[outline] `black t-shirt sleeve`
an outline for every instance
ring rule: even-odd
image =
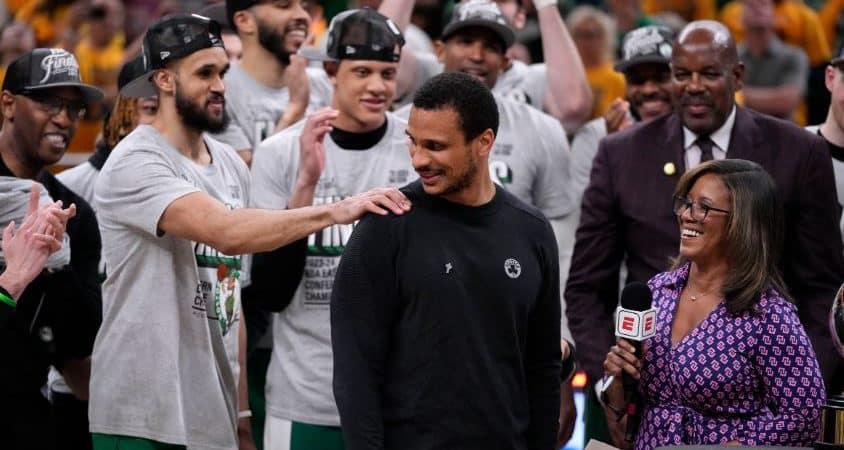
[[[251,284],[244,292],[244,303],[249,302],[251,306],[265,311],[282,312],[289,304],[298,287],[304,272],[307,249],[307,238],[305,238],[268,252],[260,252],[253,255],[251,271]]]
[[[381,393],[389,350],[389,339],[398,299],[395,275],[395,237],[390,231],[390,218],[367,216],[356,227],[344,251],[336,275],[331,298],[331,333],[334,361],[334,374],[333,387],[346,446],[349,450],[380,449],[384,448],[384,428]]]
[[[251,284],[242,290],[242,307],[247,326],[247,354],[251,354],[257,347],[260,340],[265,334],[271,323],[271,312],[281,312],[290,304],[303,276],[307,250],[307,238],[306,238],[268,252],[261,252],[253,254],[251,273]]]
[[[559,338],[561,308],[560,301],[558,252],[553,232],[548,224],[543,235],[543,285],[539,298],[530,314],[525,369],[529,397],[530,419],[528,435],[529,442],[528,448],[534,450],[545,450],[554,448],[559,417],[559,407],[561,364],[561,352]]]

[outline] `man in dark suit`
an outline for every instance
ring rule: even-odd
[[[833,349],[827,323],[830,301],[844,276],[841,237],[838,232],[834,179],[830,158],[822,140],[789,123],[735,106],[734,93],[742,87],[743,66],[738,59],[735,44],[727,29],[718,22],[700,21],[686,25],[675,44],[671,60],[675,113],[609,136],[601,142],[584,198],[568,284],[565,293],[569,323],[576,342],[580,362],[594,382],[603,376],[602,362],[614,341],[612,315],[617,304],[619,268],[623,259],[628,267],[627,281],[645,281],[668,268],[679,247],[679,232],[676,217],[672,211],[672,195],[679,177],[688,169],[708,159],[735,158],[751,160],[760,164],[776,179],[786,211],[786,239],[781,269],[818,356],[830,391],[844,380],[844,369]]]

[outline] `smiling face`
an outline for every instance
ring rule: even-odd
[[[448,38],[445,42],[437,41],[435,45],[438,59],[444,65],[445,72],[463,72],[476,78],[492,89],[506,64],[504,44],[499,36],[489,28],[475,26],[463,28]]]
[[[630,102],[631,108],[641,121],[648,121],[666,114],[672,111],[671,94],[672,82],[670,68],[667,64],[659,63],[641,63],[628,68],[624,74],[626,82],[626,98]]]
[[[31,96],[21,95],[13,95],[4,90],[3,97],[3,110],[6,121],[11,125],[10,130],[17,145],[13,150],[26,166],[39,168],[57,163],[65,153],[78,125],[79,115],[68,111],[68,105],[73,105],[69,109],[77,109],[84,106],[81,94],[77,89],[65,87],[40,91]],[[65,104],[58,113],[50,113],[47,104],[61,103]]]
[[[682,36],[673,49],[671,65],[674,83],[673,96],[676,110],[681,114],[683,124],[696,134],[709,135],[723,125],[733,108],[735,94],[742,86],[744,67],[737,59],[732,41],[720,42],[721,37],[707,29],[696,29]]]
[[[691,208],[684,208],[679,211],[678,218],[681,236],[680,247],[680,255],[684,258],[699,263],[717,264],[727,260],[727,233],[729,221],[729,214],[720,211],[710,210],[703,221],[693,218]],[[701,205],[728,211],[732,210],[730,193],[719,177],[713,174],[706,174],[698,178],[687,195],[686,200],[695,204],[694,208],[699,210]]]
[[[174,83],[175,108],[186,126],[195,130],[216,133],[223,131],[228,124],[229,119],[226,113],[225,104],[223,77],[229,68],[228,58],[223,48],[215,47],[195,52],[176,63]]]
[[[491,148],[494,137],[491,129],[487,130],[475,138],[468,141],[461,127],[460,115],[452,108],[448,107],[432,110],[428,110],[412,107],[406,132],[409,139],[410,154],[414,168],[420,176],[426,194],[439,196],[456,203],[465,203],[463,196],[465,190],[478,182],[483,175],[480,170],[487,170],[485,158]]]
[[[336,66],[336,73],[331,78],[335,88],[333,96],[333,107],[339,111],[339,115],[335,123],[337,127],[350,132],[365,132],[373,130],[382,125],[385,119],[385,113],[394,98],[396,90],[396,76],[399,63],[367,60],[342,60]]]
[[[289,65],[290,55],[296,53],[306,40],[311,20],[301,0],[273,0],[257,4],[250,9],[257,23],[257,34],[260,45],[270,52],[284,65]]]

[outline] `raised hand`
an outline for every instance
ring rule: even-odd
[[[632,125],[629,114],[630,103],[617,97],[612,103],[603,116],[605,120],[608,134],[623,130]]]
[[[62,209],[60,201],[39,207],[40,184],[33,184],[30,194],[29,204],[27,214],[18,229],[13,221],[4,229],[2,247],[3,252],[6,263],[6,270],[0,277],[4,288],[8,290],[13,297],[18,297],[23,290],[42,270],[49,256],[60,249],[67,222],[71,218],[75,215],[76,208],[73,204],[68,208]]]
[[[325,166],[325,158],[324,139],[326,134],[332,130],[331,122],[337,118],[339,111],[327,107],[319,110],[308,116],[299,139],[300,146],[300,157],[298,173],[299,183],[305,185],[316,185]]]
[[[304,116],[310,101],[310,88],[309,81],[306,70],[308,62],[305,58],[298,55],[290,55],[290,64],[285,68],[284,79],[284,83],[289,92],[289,101],[284,113],[276,125],[275,132],[278,132],[297,122]]]

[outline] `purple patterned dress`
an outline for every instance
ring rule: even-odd
[[[723,302],[672,349],[671,326],[681,292],[687,281],[690,263],[677,270],[660,274],[648,281],[658,310],[657,334],[645,343],[643,372],[640,385],[645,403],[643,420],[635,444],[635,450],[648,450],[667,445],[715,445],[735,440],[744,445],[768,445],[811,446],[818,435],[820,426],[820,407],[825,401],[825,389],[814,351],[797,316],[795,307],[774,290],[764,292],[757,305],[758,314],[729,315]]]

